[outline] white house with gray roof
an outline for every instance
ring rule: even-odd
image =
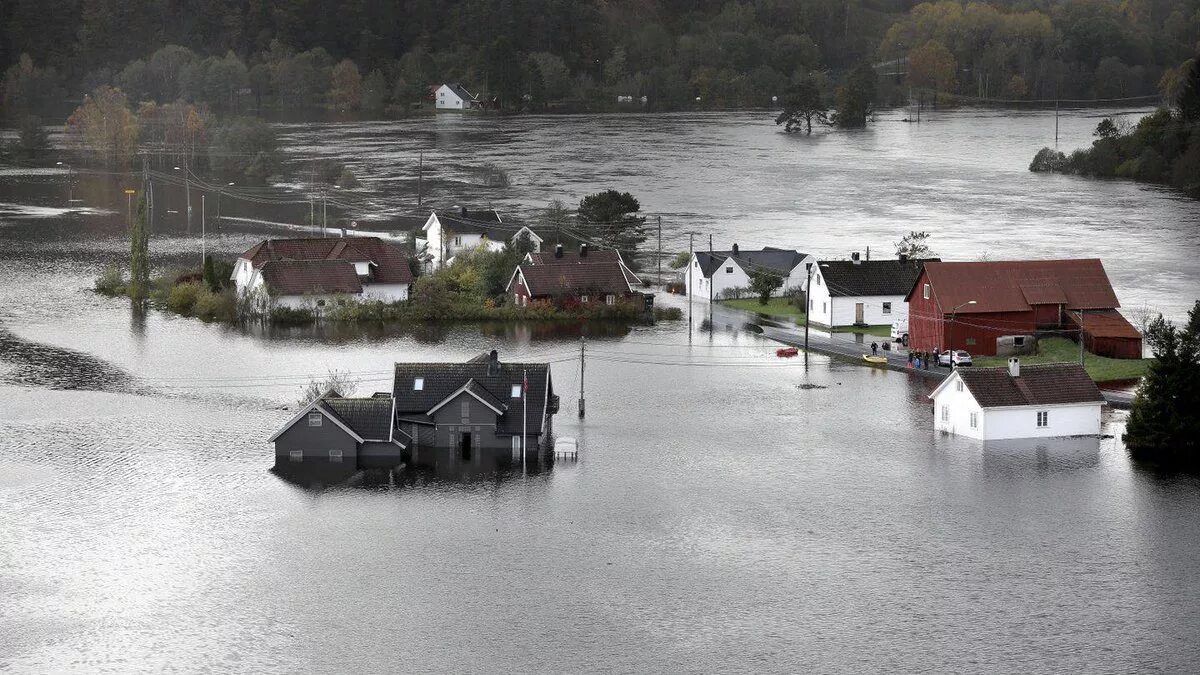
[[[798,251],[769,247],[757,250],[743,250],[735,243],[729,251],[694,251],[688,266],[683,272],[685,288],[689,294],[698,299],[722,299],[725,292],[734,288],[747,289],[750,284],[750,275],[756,271],[768,272],[783,278],[783,285],[774,295],[782,296],[804,289],[807,271],[806,263],[815,263],[816,259],[812,256]]]
[[[850,260],[821,260],[814,266],[808,310],[811,321],[827,326],[838,327],[878,325],[891,325],[895,320],[908,318],[908,304],[905,299],[923,268],[923,261],[903,258],[897,259],[865,260],[857,253],[853,253]]]
[[[470,211],[464,207],[453,209],[436,210],[431,212],[423,228],[426,237],[417,240],[418,251],[424,248],[423,259],[427,268],[436,269],[451,263],[458,253],[480,247],[495,251],[503,250],[506,245],[517,242],[523,237],[527,237],[534,251],[540,251],[544,239],[524,224],[505,221],[496,210]]]
[[[473,95],[459,83],[446,83],[438,87],[434,92],[435,106],[436,110],[451,110],[460,111],[478,107],[479,103],[477,97]]]

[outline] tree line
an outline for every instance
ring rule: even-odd
[[[987,2],[884,0],[649,0],[564,2],[560,0],[297,0],[287,3],[210,0],[12,0],[0,6],[0,64],[9,64],[4,83],[4,108],[10,115],[49,112],[105,84],[120,89],[132,101],[204,103],[218,113],[251,111],[264,106],[402,113],[426,100],[430,84],[459,80],[507,110],[613,107],[617,96],[645,97],[649,108],[769,106],[791,86],[815,77],[828,95],[860,64],[873,64],[880,75],[878,102],[892,102],[912,86],[995,98],[1112,97],[1151,92],[1165,66],[1190,57],[1200,30],[1200,0],[994,0]]]

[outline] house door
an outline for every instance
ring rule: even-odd
[[[855,323],[860,324],[865,323],[864,318],[864,303],[855,303]]]
[[[462,432],[460,435],[460,458],[465,463],[471,462],[472,458],[472,434],[468,432]]]

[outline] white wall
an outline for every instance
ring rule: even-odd
[[[963,381],[956,374],[952,373],[934,399],[934,430],[980,439],[985,439],[987,421],[986,416],[966,387],[960,392],[958,385]],[[973,411],[977,414],[977,428],[970,428],[970,415]],[[949,419],[943,421],[943,408],[948,408]]]
[[[822,275],[814,271],[812,287],[811,320],[818,323],[834,327],[853,326],[856,322],[856,303],[864,303],[864,322],[869,325],[891,325],[896,319],[908,317],[908,306],[903,295],[893,296],[844,296],[832,297]],[[884,303],[891,303],[890,313],[884,313]]]
[[[466,108],[464,100],[460,97],[448,86],[443,85],[435,91],[436,109],[459,110]]]
[[[388,303],[403,301],[407,300],[409,296],[409,284],[405,283],[371,283],[364,284],[361,299],[365,301],[380,301]]]
[[[989,440],[1021,438],[1041,438],[1063,436],[1098,435],[1101,429],[1101,417],[1102,403],[1089,403],[1065,406],[1019,407],[986,410],[987,423],[985,439]],[[1039,428],[1036,424],[1038,411],[1046,411],[1048,415],[1048,426]]]
[[[694,253],[689,267],[683,270],[685,284],[689,283],[688,268],[692,270],[692,280],[696,288],[687,287],[687,291],[697,299],[707,300],[709,296],[709,283],[712,285],[712,299],[720,300],[722,291],[732,288],[748,288],[750,284],[749,272],[732,259],[726,258],[714,272],[712,279],[705,279]],[[816,259],[808,255],[793,269],[781,288],[775,292],[775,296],[787,295],[792,292],[804,290],[807,281],[806,262],[813,263],[815,269]]]

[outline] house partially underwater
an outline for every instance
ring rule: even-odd
[[[540,455],[549,447],[553,415],[559,411],[559,397],[554,393],[549,363],[503,363],[495,350],[464,363],[395,363],[392,392],[379,392],[369,398],[347,398],[330,392],[306,405],[269,439],[275,446],[276,466],[318,462],[353,466],[361,469],[393,467],[405,462],[420,466],[449,462],[465,468],[501,465]]]

